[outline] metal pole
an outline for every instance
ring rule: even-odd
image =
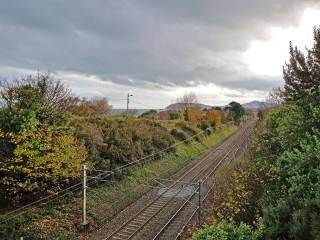
[[[82,221],[83,226],[86,226],[87,225],[86,212],[86,196],[87,180],[87,172],[86,172],[87,170],[86,165],[83,165],[83,214],[82,218],[83,222]]]
[[[128,92],[127,97],[127,113],[129,113],[129,100],[130,94]]]
[[[198,226],[200,229],[201,225],[201,206],[202,208],[201,203],[201,191],[202,185],[202,181],[201,178],[198,182]]]
[[[129,107],[130,97],[133,96],[132,94],[128,93],[127,96],[127,114],[129,114]]]

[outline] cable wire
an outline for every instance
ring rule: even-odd
[[[153,107],[153,106],[145,104],[141,102],[134,100],[129,100],[132,102],[143,106],[147,107],[151,109],[157,109]]]
[[[97,176],[101,178],[99,180],[93,179],[89,179],[87,183],[88,188],[91,183],[91,182],[95,180],[97,181],[102,180],[107,177],[110,176],[116,171],[122,170],[127,168],[132,167],[133,163],[135,165],[140,162],[145,160],[151,157],[155,156],[160,153],[165,152],[175,146],[179,145],[192,139],[213,127],[210,127],[197,133],[182,141],[177,142],[174,144],[164,149],[160,150],[157,152],[143,157],[127,164],[120,166],[116,168],[111,171],[104,171],[108,173],[104,173],[103,173]],[[61,191],[28,204],[12,211],[5,214],[5,216],[8,216],[41,203],[44,205],[48,204],[48,203],[56,200],[70,193],[74,192],[78,190],[82,187],[82,182],[80,182],[67,188]],[[20,215],[24,213],[22,212],[20,213],[8,218],[9,219]],[[100,171],[100,172],[103,170],[93,169],[89,169],[87,170]],[[42,202],[46,200],[49,200],[46,202],[42,203]],[[71,190],[71,189],[75,187],[77,187],[75,189]],[[63,192],[67,192],[63,194],[62,195]],[[106,176],[102,176],[105,175],[106,174]]]

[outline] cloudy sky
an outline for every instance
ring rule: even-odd
[[[29,74],[39,70],[45,71],[50,70],[57,78],[66,82],[78,95],[91,97],[95,96],[107,97],[116,108],[125,108],[125,97],[128,92],[133,94],[131,106],[137,108],[161,108],[173,102],[185,92],[195,92],[203,103],[219,105],[235,100],[242,103],[256,99],[260,100],[264,98],[269,90],[282,85],[282,66],[288,57],[288,43],[291,39],[294,44],[303,48],[312,44],[312,28],[320,25],[320,7],[319,0],[196,0],[45,0],[0,0],[0,78],[7,78]]]

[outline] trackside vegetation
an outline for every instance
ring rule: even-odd
[[[98,210],[104,210],[106,219],[116,213],[149,189],[141,184],[152,184],[151,179],[157,177],[165,178],[171,176],[194,160],[200,157],[208,149],[231,134],[236,128],[239,109],[202,109],[192,106],[188,108],[167,112],[151,111],[152,117],[148,115],[135,117],[128,113],[111,117],[111,108],[106,98],[94,99],[79,98],[60,81],[55,80],[49,73],[40,73],[8,81],[0,80],[0,228],[0,239],[17,239],[21,237],[28,239],[75,239],[79,237],[79,225],[81,217],[81,168],[85,163],[88,167],[90,176],[95,176],[102,172],[113,171],[112,176],[106,182],[89,179],[91,186],[88,191],[88,217],[93,228],[104,222],[97,215]],[[162,119],[165,115],[169,118]]]
[[[164,155],[156,161],[152,159],[141,165],[131,168],[120,179],[118,174],[115,178],[111,178],[109,183],[100,184],[92,186],[88,191],[88,218],[93,230],[97,228],[111,217],[150,189],[144,185],[154,185],[153,178],[163,178],[170,177],[186,166],[200,157],[208,151],[213,146],[232,134],[237,128],[233,125],[224,125],[215,130],[215,132],[207,136],[201,134],[199,141],[194,140],[187,144],[183,143],[177,145],[175,152]],[[44,206],[35,207],[30,209],[23,214],[10,220],[2,219],[0,227],[0,235],[2,239],[13,239],[22,236],[28,239],[65,239],[63,238],[78,239],[81,235],[77,229],[77,224],[81,218],[80,208],[81,204],[81,195],[77,194],[72,194],[64,198]],[[201,131],[194,129],[200,133]]]
[[[96,188],[92,190],[94,197],[92,202],[90,202],[91,208],[95,210],[90,212],[93,222],[99,224],[101,220],[100,210],[107,205],[106,211],[104,211],[104,217],[111,216],[118,210],[126,206],[151,188],[145,186],[151,186],[155,184],[153,179],[158,178],[170,178],[180,170],[186,167],[191,163],[207,153],[212,147],[230,135],[236,130],[235,126],[229,125],[231,126],[224,126],[218,129],[215,133],[203,138],[201,142],[193,141],[188,144],[181,144],[177,146],[176,154],[169,154],[158,161],[153,161],[148,163],[141,167],[136,167],[132,169],[130,175],[126,177],[122,180],[108,187],[104,186]],[[99,196],[103,194],[103,201],[97,201],[97,196]]]
[[[209,225],[200,230],[192,236],[194,240],[205,239],[293,239],[306,240],[319,239],[320,231],[320,117],[320,28],[314,28],[314,45],[304,53],[290,43],[290,60],[284,67],[284,89],[272,96],[278,96],[277,102],[283,103],[264,113],[260,112],[261,121],[256,137],[252,143],[250,154],[244,160],[224,169],[224,175],[220,176],[218,180],[223,187],[217,188],[214,194],[212,207],[208,210],[211,214],[208,220]],[[233,177],[233,181],[229,181],[231,177],[225,177],[226,173]],[[225,192],[222,189],[231,189]]]

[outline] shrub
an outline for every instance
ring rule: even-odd
[[[187,122],[188,120],[192,126],[197,126],[199,124],[203,117],[202,116],[202,112],[200,108],[188,108],[186,111],[185,115],[187,116],[186,118]]]
[[[214,199],[212,210],[212,214],[219,220],[226,220],[240,223],[241,221],[252,224],[256,221],[260,213],[260,209],[257,202],[262,195],[264,185],[257,172],[255,167],[250,160],[240,160],[242,161],[232,163],[223,167],[218,173],[214,183],[216,187],[213,190],[212,196]]]
[[[10,82],[0,81],[0,98],[3,107],[0,112],[0,194],[1,192],[0,201],[7,203],[14,203],[23,200],[31,200],[40,195],[45,195],[54,192],[69,183],[80,175],[80,168],[86,156],[86,151],[83,144],[75,139],[73,135],[73,130],[69,125],[70,118],[66,111],[73,101],[72,96],[69,89],[65,88],[61,82],[55,81],[47,74],[39,74],[36,76],[31,76]]]
[[[94,98],[90,100],[83,98],[81,99],[75,98],[75,103],[67,109],[71,112],[76,115],[85,117],[92,116],[110,116],[111,114],[112,108],[110,104],[109,106],[108,100],[105,98]]]
[[[193,235],[192,240],[248,240],[258,240],[263,239],[263,225],[259,224],[258,229],[254,230],[252,226],[242,223],[238,225],[233,224],[225,221],[220,222],[220,223],[207,226],[197,232]]]
[[[169,131],[157,123],[145,119],[123,118],[88,118],[74,123],[78,133],[78,137],[84,140],[86,145],[90,147],[92,152],[94,151],[96,157],[93,163],[96,168],[113,169],[117,166],[126,164],[148,155],[152,155],[151,159],[159,159],[162,154],[175,151],[175,147],[169,148],[173,145],[174,140]],[[158,152],[165,149],[167,150],[160,153]]]
[[[2,133],[0,136],[0,150],[1,165],[0,172],[0,181],[1,197],[8,201],[9,199],[19,201],[23,197],[31,196],[37,194],[45,194],[47,191],[55,189],[57,190],[79,176],[81,167],[86,155],[85,149],[82,143],[77,141],[71,135],[62,130],[50,128],[44,125],[33,131],[25,129],[17,133]]]
[[[68,222],[68,215],[64,212],[59,211],[61,210],[55,209],[38,208],[36,209],[32,209],[23,214],[7,220],[6,216],[0,216],[0,239],[6,240],[19,239],[23,236],[25,240],[26,239],[34,240],[45,239],[51,240],[58,239],[76,239],[76,235],[73,226],[72,222]]]
[[[175,111],[175,112],[170,111],[169,114],[170,120],[174,120],[182,118],[181,117],[181,116],[180,112]]]
[[[187,139],[187,137],[185,133],[181,132],[176,129],[172,129],[170,132],[171,135],[175,137],[178,141],[186,141]]]
[[[204,131],[204,134],[209,135],[212,133],[212,128],[211,130],[209,122],[205,121],[203,121],[197,126]]]
[[[189,136],[195,136],[195,137],[194,138],[196,141],[201,142],[202,138],[205,135],[201,134],[200,133],[198,129],[198,131],[194,128],[190,126],[185,122],[180,122],[175,125],[180,128],[181,128],[181,130],[189,134]],[[197,135],[196,137],[195,135]]]
[[[222,117],[221,111],[215,110],[208,110],[206,113],[206,119],[210,124],[212,127],[219,126],[221,125]]]

